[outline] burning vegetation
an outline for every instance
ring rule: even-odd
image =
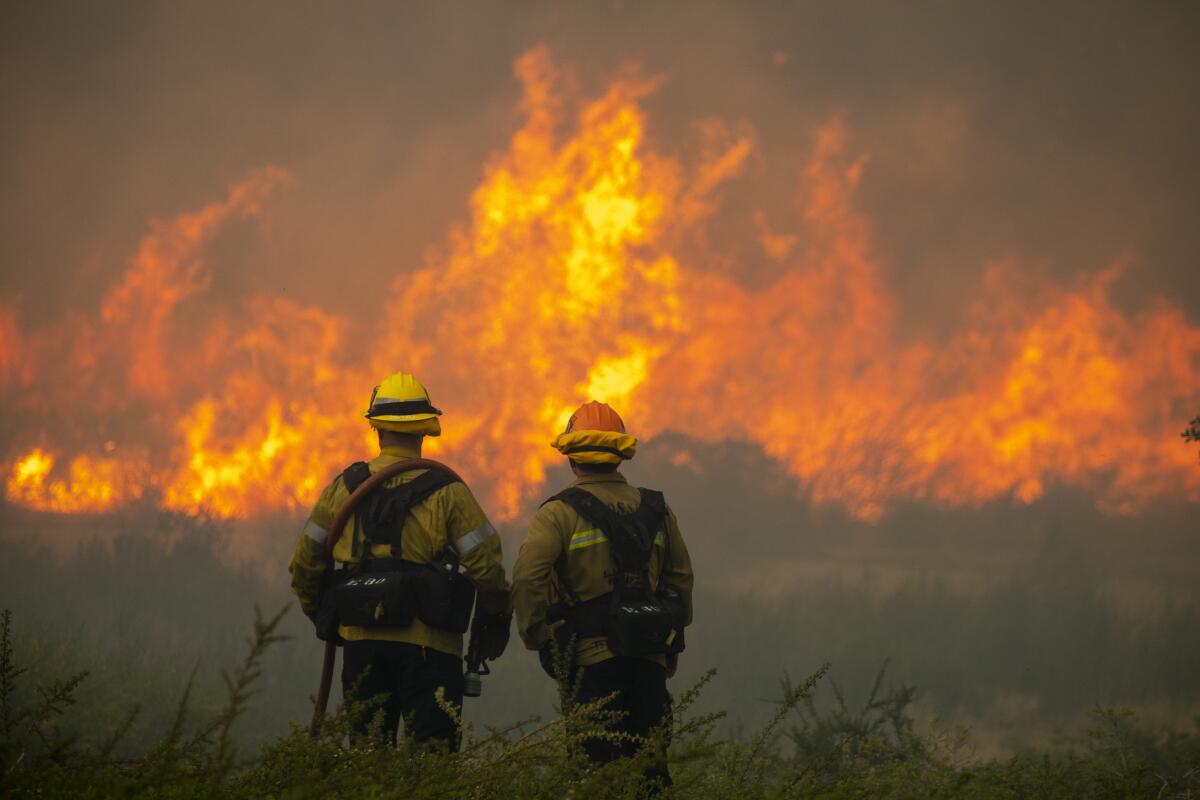
[[[489,162],[470,200],[470,220],[452,229],[422,269],[396,274],[368,324],[278,295],[204,305],[214,272],[209,246],[224,229],[268,216],[272,198],[295,179],[275,166],[255,171],[200,210],[153,223],[126,270],[93,309],[48,326],[26,325],[15,300],[0,306],[0,383],[6,416],[19,422],[3,464],[9,503],[56,512],[103,512],[141,501],[190,514],[241,517],[306,509],[331,475],[370,448],[371,432],[360,420],[362,395],[378,376],[402,368],[423,375],[446,414],[445,437],[429,444],[432,455],[453,460],[499,518],[510,518],[541,491],[546,469],[558,456],[545,444],[582,397],[610,401],[625,410],[643,438],[671,430],[702,441],[739,440],[753,443],[778,462],[816,502],[842,505],[859,518],[877,520],[898,500],[967,507],[1002,498],[1029,504],[1055,483],[1088,490],[1111,513],[1131,512],[1162,498],[1200,501],[1200,471],[1177,431],[1200,392],[1200,331],[1166,298],[1129,313],[1111,297],[1124,268],[1118,261],[1076,285],[1048,285],[1011,263],[990,266],[982,293],[955,334],[939,340],[906,337],[869,220],[854,205],[868,155],[848,151],[845,121],[834,117],[815,133],[790,220],[778,208],[762,209],[761,249],[779,268],[773,281],[755,289],[681,254],[714,223],[724,186],[737,178],[756,151],[752,133],[714,123],[700,126],[700,156],[689,159],[650,148],[644,99],[656,90],[657,80],[622,76],[597,97],[581,97],[568,73],[537,48],[517,61],[525,123]],[[373,342],[367,357],[351,345],[361,336]]]

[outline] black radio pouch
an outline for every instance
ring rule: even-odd
[[[459,570],[459,560],[452,547],[447,546],[431,565],[423,565],[423,585],[416,595],[416,615],[429,626],[463,634],[468,631],[476,593],[474,585]]]
[[[431,564],[422,564],[394,559],[372,559],[367,565],[346,571],[352,575],[333,590],[334,605],[341,624],[365,628],[384,627],[407,627],[415,618],[432,627],[463,634],[468,630],[475,597],[475,586],[457,570],[458,560],[452,556]]]
[[[625,589],[619,593],[614,590],[613,597],[615,601],[607,624],[607,645],[613,653],[623,656],[639,656],[676,653],[682,650],[682,625],[678,624],[676,615],[663,603],[657,594],[647,591]]]

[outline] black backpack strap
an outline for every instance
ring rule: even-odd
[[[414,503],[419,502],[443,486],[458,481],[455,477],[440,469],[429,469],[407,484],[413,490],[415,499]],[[371,476],[371,472],[367,462],[359,461],[348,466],[342,473],[343,480],[349,493],[352,493]]]
[[[349,494],[353,494],[371,475],[368,463],[363,461],[351,463],[342,473],[343,481]],[[351,543],[351,557],[353,558],[357,553],[359,545],[359,533],[362,528],[357,507],[354,512],[355,525]]]
[[[641,523],[643,528],[649,532],[651,538],[649,543],[652,547],[655,538],[660,530],[666,535],[666,525],[667,509],[664,496],[661,492],[640,487],[641,502],[637,510],[634,514]]]
[[[374,488],[355,510],[356,532],[361,530],[363,537],[362,560],[364,564],[372,558],[372,549],[375,544],[390,544],[393,558],[400,558],[403,525],[413,506],[422,502],[444,486],[460,480],[445,470],[429,469],[410,481],[393,486],[382,486]]]
[[[646,524],[655,538],[661,529],[664,539],[664,556],[660,562],[660,584],[662,575],[668,569],[670,557],[670,539],[667,522],[668,511],[664,496],[661,491],[640,487],[639,491],[641,495],[641,503],[637,512],[643,515]]]
[[[641,504],[638,510],[641,511],[644,509],[655,512],[657,516],[666,517],[667,509],[664,494],[660,491],[642,487],[638,489],[641,496]]]
[[[564,502],[572,508],[591,524],[603,530],[606,523],[611,523],[613,514],[610,508],[591,493],[577,487],[570,487],[549,498],[544,504],[556,500]]]
[[[368,463],[363,461],[358,461],[347,467],[342,473],[343,480],[348,491],[351,495],[363,483],[370,477],[371,473]]]
[[[596,528],[605,530],[608,524],[600,520],[608,513],[608,508],[592,494],[577,487],[569,487],[546,499],[541,505],[543,506],[557,500],[565,503]],[[567,596],[572,606],[579,606],[582,602],[578,595],[565,579],[565,563],[568,550],[565,548],[556,567],[559,573],[559,583],[562,590]]]
[[[460,482],[458,478],[440,469],[429,469],[406,484],[410,492],[410,498],[407,508],[410,508],[426,499],[438,490],[450,484]]]
[[[645,489],[639,509],[627,514],[614,510],[594,495],[578,487],[570,487],[549,499],[564,501],[590,524],[604,532],[609,544],[609,553],[614,565],[612,603],[614,609],[629,579],[637,583],[648,579],[648,567],[656,535],[665,510],[665,504],[660,493]]]
[[[639,488],[641,499],[638,509],[631,515],[637,518],[650,535],[650,545],[653,545],[654,538],[661,527],[665,535],[666,505],[664,495],[659,491],[643,488]]]

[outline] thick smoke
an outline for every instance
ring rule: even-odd
[[[835,112],[846,113],[854,151],[871,154],[862,194],[902,298],[921,309],[904,320],[918,327],[943,324],[977,291],[984,264],[1009,257],[1060,277],[1106,265],[1121,253],[1133,253],[1138,277],[1127,289],[1134,306],[1149,292],[1169,295],[1196,319],[1198,301],[1189,281],[1200,245],[1193,220],[1200,203],[1200,168],[1192,143],[1199,125],[1195,42],[1199,15],[1187,5],[1118,3],[902,4],[851,3],[641,4],[490,4],[462,8],[359,3],[353,9],[274,3],[21,4],[4,10],[0,170],[5,186],[3,297],[18,297],[30,321],[54,319],[108,285],[152,216],[165,218],[203,205],[252,168],[278,163],[296,174],[302,187],[286,196],[267,242],[251,242],[219,279],[228,290],[276,286],[340,312],[373,313],[372,290],[397,272],[421,265],[425,249],[440,242],[448,220],[461,217],[487,156],[513,131],[520,88],[511,78],[512,63],[530,47],[546,42],[556,60],[574,65],[585,90],[596,91],[630,60],[667,79],[650,107],[655,143],[681,143],[699,119],[744,120],[754,127],[758,153],[726,204],[733,236],[717,243],[745,281],[771,268],[755,247],[753,207],[785,209],[813,132]]]

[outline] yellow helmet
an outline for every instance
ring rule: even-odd
[[[421,382],[412,375],[404,372],[397,372],[385,378],[373,390],[368,409],[364,414],[372,426],[378,429],[418,435],[438,436],[441,432],[440,423],[437,417],[443,412],[431,404],[428,392]]]

